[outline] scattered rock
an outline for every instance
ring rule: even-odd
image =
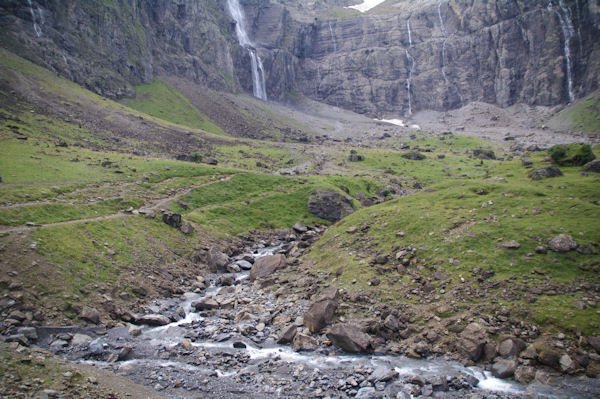
[[[222,252],[215,248],[211,248],[208,252],[206,260],[209,270],[214,273],[221,272],[225,272],[227,265],[231,262],[228,256]]]
[[[515,380],[523,384],[529,384],[535,377],[535,368],[530,366],[523,366],[519,368],[514,372],[514,376]]]
[[[589,172],[591,172],[600,173],[600,159],[597,159],[587,163],[583,166],[583,170]]]
[[[547,349],[546,350],[542,350],[538,355],[538,359],[537,357],[538,362],[542,364],[555,369],[559,369],[559,365],[560,357],[557,353],[551,350]]]
[[[548,246],[552,251],[557,252],[568,252],[577,248],[579,246],[574,239],[569,235],[565,234],[561,234],[551,238],[548,242]]]
[[[297,326],[293,324],[292,324],[282,330],[282,332],[277,342],[279,344],[288,344],[292,343],[296,334],[297,330]]]
[[[383,398],[383,393],[379,392],[376,391],[375,388],[371,387],[364,387],[359,389],[355,397],[357,399],[379,399]]]
[[[516,368],[518,364],[515,359],[498,359],[492,366],[491,370],[493,375],[498,378],[502,378],[503,379],[508,378],[514,375]]]
[[[89,344],[93,339],[89,336],[84,334],[78,333],[76,333],[71,340],[71,345],[76,346],[84,344]]]
[[[295,231],[302,234],[307,232],[308,230],[309,229],[305,226],[299,223],[295,223],[293,227],[292,227],[294,231]]]
[[[188,235],[192,234],[194,231],[194,229],[191,223],[189,222],[184,222],[180,227],[180,231],[185,234]]]
[[[503,340],[500,344],[498,348],[498,354],[503,357],[515,357],[525,348],[526,344],[522,340],[515,338],[510,338]]]
[[[334,314],[337,307],[337,301],[328,299],[313,303],[304,315],[304,324],[312,334],[320,331],[333,321]]]
[[[576,364],[568,354],[565,354],[560,357],[559,363],[561,371],[565,373],[570,373],[576,370],[577,366]]]
[[[303,333],[297,333],[294,338],[292,346],[295,351],[311,351],[316,349],[318,344],[317,340],[310,336]]]
[[[482,148],[473,150],[473,156],[479,159],[486,160],[495,160],[496,158],[495,153],[491,150],[480,149]]]
[[[520,248],[520,244],[516,241],[512,240],[509,241],[501,242],[499,245],[501,248],[509,250],[515,250]]]
[[[522,165],[527,168],[531,167],[533,164],[532,160],[528,158],[522,158],[521,161]]]
[[[411,151],[407,153],[401,155],[401,157],[410,160],[422,160],[426,159],[426,156],[423,154],[417,151]]]
[[[192,307],[199,311],[208,310],[212,310],[217,309],[219,308],[219,304],[214,297],[210,296],[201,299],[192,303]]]

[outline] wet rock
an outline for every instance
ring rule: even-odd
[[[234,341],[233,343],[233,347],[237,349],[245,349],[247,346],[244,342],[240,341]]]
[[[297,331],[297,326],[293,324],[284,328],[278,340],[277,341],[278,344],[289,344],[293,341]]]
[[[222,252],[215,248],[211,248],[208,252],[206,259],[207,265],[210,271],[214,273],[221,272],[225,272],[227,265],[231,262],[228,256]]]
[[[90,336],[84,334],[78,333],[76,333],[71,340],[71,345],[76,346],[80,345],[87,344],[93,340]]]
[[[477,323],[470,323],[461,334],[458,344],[458,349],[473,361],[477,361],[481,358],[485,344],[488,340],[487,333],[484,327]]]
[[[375,388],[371,387],[364,387],[360,389],[359,389],[355,397],[357,399],[379,399],[383,398],[383,394],[379,392],[376,391]]]
[[[503,379],[508,378],[514,375],[516,368],[518,364],[515,359],[498,359],[492,366],[491,370],[493,375],[498,378],[502,378]]]
[[[337,221],[345,216],[354,212],[352,200],[336,191],[330,191],[318,190],[310,196],[308,203],[308,207],[310,214],[316,217],[333,222]]]
[[[285,267],[287,263],[286,257],[281,254],[275,254],[277,255],[264,256],[256,260],[250,272],[250,282],[260,278],[269,276],[279,269]]]
[[[304,325],[308,328],[311,333],[319,332],[329,324],[330,324],[333,319],[334,314],[337,307],[337,300],[326,299],[312,304],[304,315]]]
[[[577,365],[568,354],[565,354],[560,357],[559,363],[561,371],[565,373],[570,373],[574,371],[577,367]]]
[[[139,326],[131,325],[130,325],[128,329],[128,332],[131,336],[136,337],[140,335],[141,335],[143,328]]]
[[[292,346],[295,351],[311,351],[316,349],[318,344],[317,340],[310,336],[303,333],[297,333],[294,338]]]
[[[427,383],[431,385],[434,392],[445,392],[449,390],[449,388],[447,380],[445,376],[434,376],[427,379]]]
[[[565,234],[561,234],[551,238],[548,242],[548,246],[552,251],[557,252],[568,252],[577,248],[579,246],[574,239],[569,235]]]
[[[386,382],[392,380],[398,376],[398,372],[393,369],[386,367],[381,366],[375,369],[371,374],[368,379],[368,381],[373,382]]]
[[[535,377],[535,368],[530,366],[522,366],[515,370],[514,376],[515,380],[523,384],[529,384]]]
[[[181,214],[166,212],[165,214],[164,212],[162,219],[164,223],[170,226],[175,228],[179,228],[182,224],[182,218]]]
[[[185,234],[188,235],[192,234],[194,231],[194,229],[191,223],[189,222],[184,222],[180,227],[180,231]]]
[[[514,338],[510,338],[503,340],[500,344],[498,348],[498,354],[503,357],[512,357],[516,356],[524,349],[526,345],[522,340]]]
[[[533,387],[527,387],[523,395],[523,399],[538,399],[539,397],[538,393],[537,393]]]
[[[100,314],[98,310],[94,308],[88,307],[84,307],[80,313],[79,312],[79,317],[84,320],[90,322],[94,324],[98,324],[100,321]]]
[[[137,315],[135,321],[138,324],[143,324],[153,326],[159,326],[166,325],[170,323],[170,319],[164,315],[156,314],[146,314],[142,315]]]
[[[533,180],[540,180],[546,178],[562,176],[563,174],[559,168],[555,166],[549,166],[547,167],[535,169],[531,172],[530,171],[529,177]]]
[[[236,262],[236,265],[238,265],[240,269],[245,270],[251,270],[252,266],[253,265],[249,262],[245,260],[240,260]]]
[[[366,353],[371,350],[372,342],[371,337],[360,330],[357,326],[350,324],[337,324],[330,328],[326,335],[332,344],[348,352],[355,353]]]
[[[299,223],[295,223],[293,227],[291,228],[296,232],[302,234],[307,232],[308,230],[309,229],[305,226]]]
[[[215,298],[211,296],[200,299],[199,301],[195,301],[191,304],[193,308],[194,308],[198,311],[211,310],[217,309],[219,308],[219,304]]]
[[[540,351],[537,357],[538,362],[542,364],[555,369],[559,369],[559,364],[560,358],[559,354],[552,350],[548,349]]]

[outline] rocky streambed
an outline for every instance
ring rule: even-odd
[[[295,299],[264,289],[258,277],[268,278],[279,266],[285,250],[285,241],[275,241],[259,245],[233,258],[223,273],[210,274],[200,279],[200,288],[179,297],[157,301],[148,307],[146,313],[135,315],[136,324],[114,327],[22,327],[12,339],[30,341],[71,361],[88,363],[126,377],[169,397],[178,398],[282,397],[379,398],[409,398],[424,397],[447,398],[592,398],[600,396],[600,381],[584,377],[563,377],[554,380],[554,385],[524,385],[492,377],[490,372],[446,359],[419,359],[381,354],[348,354],[325,339],[316,339],[307,327],[304,319],[311,304],[307,299]],[[355,337],[354,344],[359,345],[361,339]],[[337,346],[345,346],[338,338]]]

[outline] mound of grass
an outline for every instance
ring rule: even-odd
[[[562,144],[564,145],[556,145],[547,150],[554,163],[563,166],[582,166],[596,158],[590,145],[586,144],[572,144],[568,145]]]
[[[557,125],[561,127],[565,127],[570,130],[579,131],[591,134],[600,134],[600,91],[596,91],[586,99],[567,107],[551,119],[550,125]]]

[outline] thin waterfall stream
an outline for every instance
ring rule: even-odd
[[[573,84],[572,61],[570,46],[570,42],[575,33],[571,20],[569,9],[564,4],[562,0],[559,0],[558,5],[558,9],[551,0],[548,4],[548,9],[556,14],[563,34],[564,42],[563,48],[564,52],[566,66],[567,88],[569,101],[574,103],[575,97]]]
[[[245,16],[244,12],[238,0],[227,0],[228,9],[232,17],[236,23],[235,28],[239,44],[248,51],[251,61],[251,69],[253,84],[253,95],[258,98],[264,101],[268,100],[267,96],[265,74],[262,61],[256,50],[255,46],[249,37],[246,25]]]

